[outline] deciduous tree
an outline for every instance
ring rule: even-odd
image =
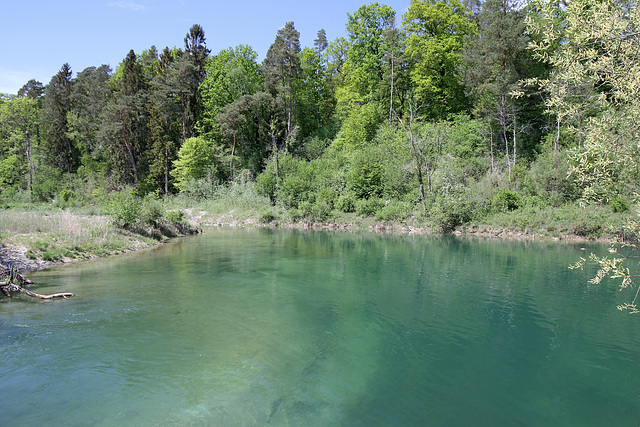
[[[607,202],[618,194],[625,180],[620,179],[624,171],[638,171],[638,147],[637,142],[640,138],[640,75],[640,32],[640,11],[636,3],[630,1],[608,0],[574,0],[567,4],[564,13],[559,13],[557,2],[540,2],[535,5],[537,13],[529,16],[527,21],[528,29],[535,37],[532,47],[538,57],[554,68],[549,78],[529,80],[529,83],[537,84],[547,93],[546,104],[550,111],[557,115],[559,121],[565,124],[577,135],[581,145],[572,152],[575,166],[573,173],[580,183],[584,199],[602,202]],[[586,116],[586,120],[575,119]]]
[[[403,23],[407,36],[405,40],[405,51],[410,64],[411,81],[421,104],[425,105],[425,112],[430,118],[442,117],[447,113],[459,111],[466,106],[464,88],[457,69],[463,44],[463,38],[466,34],[476,31],[475,26],[469,19],[469,13],[459,0],[412,0],[409,8],[403,19]]]

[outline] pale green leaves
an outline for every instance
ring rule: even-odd
[[[606,202],[617,194],[616,183],[621,166],[633,169],[637,164],[637,141],[640,136],[640,56],[640,12],[634,3],[616,0],[573,0],[563,11],[558,2],[539,1],[534,8],[538,13],[530,15],[527,20],[528,30],[535,38],[530,47],[538,57],[552,67],[554,71],[548,79],[526,82],[539,85],[546,93],[545,102],[549,111],[557,115],[559,122],[565,124],[577,135],[578,145],[573,154],[575,165],[573,174],[583,189],[583,199]]]

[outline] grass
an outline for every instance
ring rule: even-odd
[[[550,237],[576,236],[588,239],[597,239],[610,238],[614,236],[621,236],[630,237],[627,227],[630,220],[636,216],[635,212],[630,211],[623,214],[614,212],[607,206],[586,205],[574,204],[555,208],[551,207],[525,207],[509,212],[492,214],[480,220],[473,221],[468,228],[476,229],[489,228],[495,230],[504,230],[516,232],[527,232]]]
[[[40,259],[46,261],[59,261],[65,259],[82,259],[113,254],[150,246],[156,242],[152,239],[124,231],[112,224],[108,217],[91,215],[68,211],[26,211],[13,209],[0,211],[0,243],[13,247],[26,249],[26,256],[32,259]]]
[[[211,197],[199,200],[178,195],[165,199],[165,209],[185,209],[193,221],[202,226],[221,224],[257,224],[260,213],[270,206],[268,198],[258,194],[252,181],[245,182],[234,182],[227,186],[217,186],[212,191]]]
[[[202,199],[190,198],[180,195],[149,201],[135,200],[137,217],[150,217],[132,226],[119,227],[115,217],[97,215],[98,209],[92,206],[72,210],[46,209],[47,205],[37,204],[0,210],[0,244],[22,251],[27,257],[35,260],[54,261],[91,258],[125,252],[155,245],[166,237],[183,233],[182,226],[176,229],[176,223],[184,224],[183,217],[197,227],[220,225],[243,226],[274,224],[284,226],[305,226],[318,222],[316,212],[311,209],[309,215],[298,209],[286,210],[278,206],[271,206],[267,198],[258,194],[252,181],[238,181],[227,186],[212,187],[208,196]],[[463,232],[494,233],[503,231],[545,237],[578,236],[587,239],[605,239],[617,236],[631,236],[626,226],[636,215],[634,211],[624,213],[614,212],[609,206],[583,206],[575,204],[556,208],[527,206],[507,212],[490,213],[456,229]],[[383,202],[373,216],[341,212],[326,205],[328,212],[321,212],[324,223],[355,229],[414,229],[429,232],[437,229],[438,217],[424,217],[419,208],[405,202]],[[443,214],[449,214],[454,207],[443,207]],[[145,206],[154,208],[150,214]]]

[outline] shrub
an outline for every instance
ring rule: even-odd
[[[67,189],[63,189],[59,194],[62,199],[64,202],[68,202],[72,197],[72,195],[73,195],[71,191]]]
[[[199,201],[213,198],[216,192],[216,187],[212,181],[208,178],[193,179],[193,178],[182,183],[181,193],[190,198]]]
[[[332,208],[326,200],[317,200],[315,204],[311,208],[311,219],[315,221],[324,221],[328,220],[331,216]]]
[[[315,164],[303,160],[297,159],[289,155],[282,155],[279,157],[280,167],[280,177],[276,186],[275,197],[277,201],[287,208],[296,208],[301,202],[306,201],[313,202],[315,199],[315,179],[316,177]]]
[[[615,196],[617,197],[613,198],[609,204],[613,212],[617,213],[621,213],[626,212],[630,209],[630,204],[628,200],[624,197],[622,196]]]
[[[494,197],[492,203],[493,207],[495,211],[502,212],[513,211],[521,206],[521,199],[519,195],[515,192],[507,189],[501,189]]]
[[[410,215],[412,210],[410,204],[396,200],[391,200],[381,209],[375,214],[375,219],[381,221],[402,221],[406,219]]]
[[[312,203],[308,201],[301,201],[298,207],[299,211],[299,212],[302,217],[308,218],[311,216],[312,208]]]
[[[184,212],[180,210],[173,210],[165,212],[164,216],[167,221],[172,224],[177,226],[179,225],[183,225],[185,224],[184,217]]]
[[[0,188],[5,188],[13,186],[18,184],[20,180],[21,174],[21,163],[17,155],[13,154],[0,161]]]
[[[382,196],[383,191],[383,169],[381,163],[372,159],[368,159],[364,157],[359,157],[354,164],[349,177],[349,186],[358,198],[365,199]]]
[[[468,222],[472,219],[472,204],[462,196],[455,197],[451,196],[439,198],[432,204],[429,215],[434,225],[439,232],[447,233],[453,231],[457,227]]]
[[[266,224],[271,222],[278,218],[277,217],[277,216],[273,210],[273,209],[266,207],[261,207],[258,213],[258,220],[262,223]]]
[[[141,219],[144,223],[156,225],[164,215],[164,210],[159,200],[152,194],[148,194],[143,200],[140,215]]]
[[[524,192],[534,195],[538,195],[548,202],[551,206],[558,206],[569,201],[576,200],[580,195],[579,190],[575,183],[572,179],[567,178],[570,169],[567,154],[563,151],[560,152],[548,151],[540,155],[532,164],[528,172],[522,180],[522,188]]]
[[[62,181],[62,173],[58,170],[45,164],[43,164],[38,166],[35,173],[31,191],[34,196],[42,201],[46,201],[54,197],[58,190]]]
[[[178,157],[174,164],[174,168],[170,174],[176,179],[175,186],[183,192],[185,184],[193,179],[198,180],[205,177],[210,170],[214,157],[214,148],[211,142],[199,137],[193,137],[185,140],[178,153]]]
[[[316,136],[306,139],[302,152],[302,153],[307,160],[312,160],[320,158],[324,152],[331,142],[331,140],[327,139],[322,139]]]
[[[333,189],[324,187],[325,188],[320,188],[317,194],[316,199],[316,203],[325,202],[332,208],[335,204],[337,197],[337,193]]]
[[[336,209],[346,213],[356,212],[356,198],[352,193],[342,194],[336,201],[335,204]]]
[[[356,213],[361,216],[365,217],[368,216],[372,217],[376,215],[378,211],[382,209],[385,205],[384,199],[376,198],[372,198],[370,199],[362,199],[357,201],[356,206]]]
[[[218,185],[215,196],[216,202],[219,206],[226,206],[230,209],[235,209],[239,208],[246,209],[259,208],[269,204],[265,197],[259,194],[256,190],[256,186],[254,182],[246,179],[241,175],[227,185]]]
[[[138,222],[138,213],[140,206],[140,201],[134,195],[130,189],[126,189],[112,193],[109,195],[103,208],[106,214],[111,215],[118,226],[125,227],[129,227]]]
[[[266,170],[256,177],[256,189],[259,195],[265,196],[269,198],[271,205],[275,204],[275,187],[276,183],[275,174],[268,170]]]

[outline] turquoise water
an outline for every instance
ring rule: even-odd
[[[567,266],[592,250],[603,251],[605,247],[554,243],[510,242],[449,237],[393,236],[305,231],[213,230],[203,235],[179,240],[155,250],[33,273],[38,292],[70,291],[82,297],[68,300],[36,301],[22,298],[0,302],[0,426],[280,425],[305,426],[449,426],[466,425],[569,426],[636,425],[640,424],[640,317],[617,312],[615,305],[626,300],[614,285],[595,286],[585,283],[592,272],[567,270]]]

